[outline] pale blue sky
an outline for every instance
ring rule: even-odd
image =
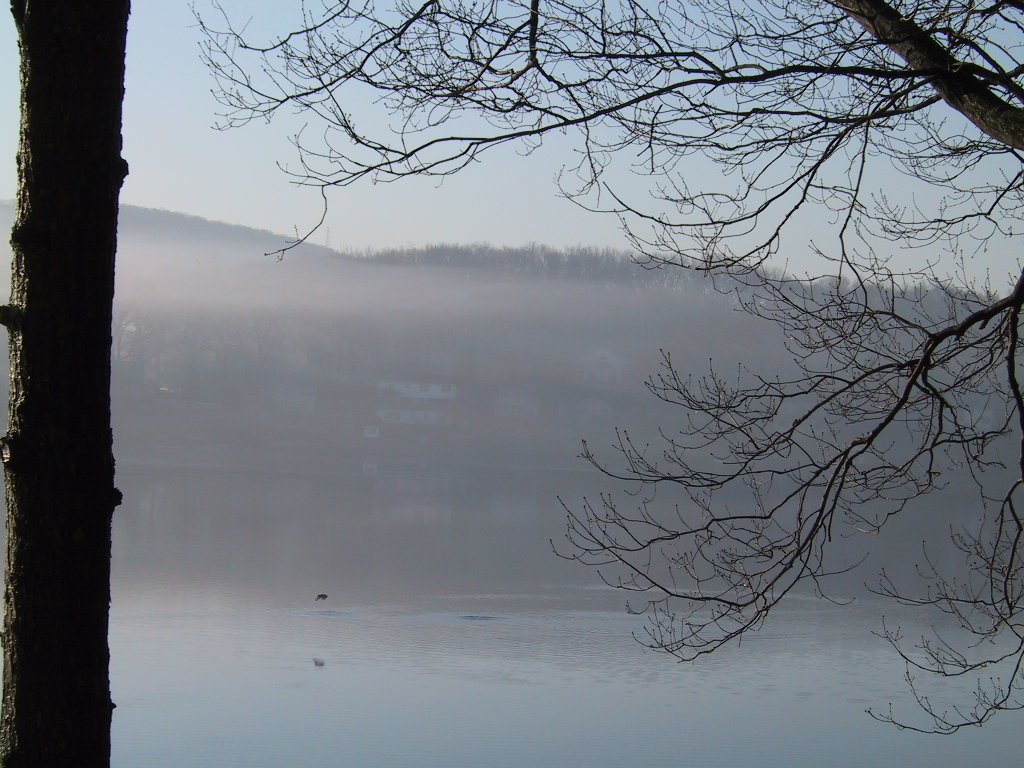
[[[295,155],[287,138],[301,126],[301,120],[256,124],[225,132],[212,129],[218,107],[210,92],[214,83],[199,58],[198,32],[187,0],[136,0],[130,20],[124,126],[125,156],[132,168],[121,197],[124,203],[182,212],[287,234],[314,224],[321,210],[318,191],[294,187],[275,164],[294,163]],[[506,246],[537,242],[559,247],[578,245],[623,248],[626,242],[614,217],[586,212],[560,197],[553,177],[573,159],[571,139],[550,142],[527,158],[506,147],[484,156],[483,161],[445,180],[409,179],[387,184],[362,184],[333,191],[327,226],[312,239],[342,250],[450,242],[488,242]],[[13,22],[7,12],[0,14],[0,95],[7,118],[0,127],[0,200],[14,197],[14,164],[17,130],[17,55]],[[299,0],[229,0],[226,4],[237,22],[253,16],[251,29],[286,30]],[[1003,275],[1014,270],[1016,255],[1009,259],[1001,251],[976,255],[971,266],[975,276],[990,268]],[[793,238],[787,257],[790,268],[800,272],[818,267],[806,259],[807,245]],[[902,267],[919,266],[923,254],[895,248]],[[635,202],[648,194],[641,179],[631,184]],[[808,236],[819,226],[809,219]]]
[[[200,59],[193,17],[187,0],[135,0],[130,21],[124,123],[125,156],[132,168],[121,195],[124,203],[177,211],[288,234],[317,220],[320,203],[318,192],[294,188],[274,164],[295,159],[288,137],[300,123],[249,126],[225,132],[211,129],[218,107],[210,93],[212,81]],[[535,241],[556,246],[582,245],[625,247],[615,218],[590,214],[559,198],[553,178],[566,159],[557,148],[547,147],[525,160],[509,150],[444,182],[416,179],[384,185],[364,184],[333,192],[328,223],[331,246],[336,248],[479,241],[516,245]],[[6,117],[0,130],[0,199],[14,198],[17,130],[17,56],[14,27],[8,11],[0,14],[0,97]],[[299,5],[285,0],[254,0],[235,4],[259,19],[267,29],[284,28],[283,11]],[[324,243],[327,229],[315,235],[314,242]]]

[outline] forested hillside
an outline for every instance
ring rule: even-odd
[[[389,477],[418,477],[420,501],[438,492],[428,484],[493,470],[591,473],[594,491],[616,486],[578,457],[582,439],[614,462],[616,429],[626,429],[637,444],[659,445],[659,432],[670,435],[685,427],[683,410],[658,400],[644,384],[663,370],[664,352],[682,375],[704,376],[712,365],[725,378],[784,375],[792,363],[778,328],[737,311],[737,296],[716,292],[679,269],[646,270],[622,253],[556,250],[534,245],[516,249],[449,245],[348,255],[309,244],[288,251],[283,259],[265,255],[286,241],[281,236],[170,213],[126,207],[123,212],[113,342],[113,399],[116,458],[120,467],[163,467],[294,472],[365,479],[375,487],[387,485]],[[953,517],[926,509],[889,526],[939,530],[942,541]],[[888,547],[884,538],[870,543],[877,553]],[[850,541],[851,562],[862,544]]]
[[[574,467],[581,437],[610,439],[614,425],[640,430],[671,426],[672,415],[644,389],[644,381],[660,368],[662,348],[696,372],[713,360],[734,370],[740,361],[768,363],[779,339],[755,336],[756,326],[735,310],[730,298],[698,287],[680,270],[647,270],[615,252],[557,251],[540,246],[501,250],[483,244],[347,254],[305,244],[279,258],[263,255],[285,242],[281,236],[164,212],[125,207],[122,216],[116,315],[113,331],[114,400],[118,458],[121,463],[168,462],[187,465],[290,464],[326,471],[362,471],[363,465],[396,461]]]

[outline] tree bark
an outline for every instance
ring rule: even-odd
[[[9,332],[11,375],[9,431],[0,443],[7,497],[7,537],[3,632],[4,669],[0,756],[3,766],[109,766],[111,711],[107,634],[110,592],[110,524],[119,495],[115,487],[110,420],[110,336],[119,191],[128,167],[121,158],[121,113],[128,0],[61,1],[12,0],[21,57],[21,127],[18,160],[17,211],[11,240],[13,255],[11,301],[0,315]]]
[[[929,82],[946,103],[959,112],[984,133],[997,141],[1018,149],[1024,149],[1024,110],[1000,98],[994,90],[909,17],[903,16],[885,0],[836,0],[834,4],[867,30],[873,36],[902,58],[910,68],[929,74]]]

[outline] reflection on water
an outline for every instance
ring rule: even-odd
[[[400,479],[185,474],[128,472],[119,479],[129,500],[116,520],[111,647],[115,710],[113,763],[117,768],[191,765],[401,767],[650,766],[946,766],[1015,764],[1018,740],[1009,719],[949,738],[924,737],[877,725],[862,713],[867,706],[911,706],[900,684],[901,669],[869,629],[878,625],[876,606],[839,607],[798,600],[775,622],[737,647],[692,665],[643,651],[630,635],[643,626],[621,610],[622,597],[593,587],[593,575],[551,556],[548,539],[560,530],[558,504],[543,503],[573,479],[535,477],[525,486],[513,479],[448,478],[433,484]],[[420,515],[413,488],[426,495]]]

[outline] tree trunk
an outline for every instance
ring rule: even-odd
[[[18,163],[17,211],[12,236],[13,266],[11,301],[0,315],[9,332],[11,375],[8,434],[0,442],[7,497],[7,536],[3,634],[4,668],[0,759],[5,766],[109,766],[111,705],[109,688],[107,631],[109,610],[110,524],[119,495],[114,486],[109,392],[111,327],[118,198],[127,167],[120,155],[125,43],[129,0],[60,1],[12,0],[21,56],[21,127]]]

